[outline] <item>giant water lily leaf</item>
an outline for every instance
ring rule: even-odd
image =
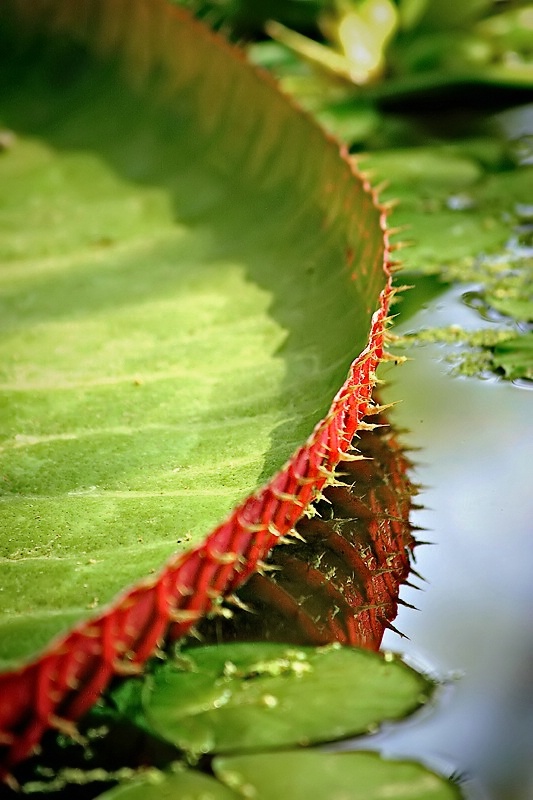
[[[390,296],[384,215],[367,183],[358,178],[335,144],[220,41],[163,0],[63,0],[7,1],[0,8],[3,151],[0,155],[2,291],[2,397],[5,425],[3,467],[0,654],[4,668],[36,653],[53,636],[88,618],[34,663],[4,674],[1,729],[16,761],[48,727],[76,717],[91,704],[114,672],[141,665],[173,619],[175,636],[199,619],[217,595],[241,583],[282,534],[288,533],[347,450],[360,418],[369,411],[375,366],[382,355],[384,321]],[[120,589],[151,573],[110,608],[106,606]],[[205,534],[243,498],[241,503],[206,541]],[[331,401],[358,352],[342,391]],[[178,548],[165,570],[155,571]],[[311,434],[277,475],[289,455]],[[274,474],[265,488],[246,497]]]

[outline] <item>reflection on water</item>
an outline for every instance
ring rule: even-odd
[[[531,465],[533,461],[533,421],[530,392],[499,381],[450,377],[442,345],[428,345],[412,349],[413,360],[392,373],[384,401],[401,400],[393,416],[395,423],[412,431],[406,441],[419,449],[415,477],[425,486],[418,500],[426,507],[413,515],[414,523],[430,530],[423,536],[437,545],[417,549],[417,568],[428,582],[420,592],[405,586],[401,596],[421,611],[401,609],[395,625],[410,638],[407,642],[387,632],[383,646],[401,652],[453,684],[442,696],[437,713],[426,713],[417,723],[407,722],[398,733],[380,734],[379,743],[388,754],[421,756],[436,766],[448,766],[466,777],[471,797],[493,800],[531,800],[533,796],[533,585],[533,553]],[[477,314],[457,302],[461,289],[434,300],[398,332],[454,322],[470,328],[481,325]]]

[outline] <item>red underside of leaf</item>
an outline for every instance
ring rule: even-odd
[[[374,419],[378,424],[374,430],[363,430],[357,434],[357,450],[366,460],[342,463],[336,473],[336,483],[325,488],[322,500],[313,504],[314,514],[310,519],[306,514],[296,525],[297,536],[273,549],[263,568],[254,574],[221,611],[217,609],[198,626],[196,634],[202,642],[251,641],[281,641],[299,645],[325,645],[333,641],[374,650],[379,649],[384,631],[396,616],[399,590],[409,575],[413,548],[416,544],[410,523],[411,499],[418,491],[409,478],[410,464],[383,414]]]

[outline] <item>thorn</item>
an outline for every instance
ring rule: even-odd
[[[400,400],[389,403],[380,405],[371,405],[367,411],[367,415],[371,416],[382,413],[384,411],[397,405],[403,401]]]
[[[415,245],[415,240],[400,240],[400,241],[389,243],[389,249],[392,251],[402,250],[411,247]]]
[[[334,487],[332,488],[339,487],[345,487],[346,485],[345,481],[341,481],[334,479],[330,481],[329,481],[327,485],[327,488]],[[325,499],[329,502],[330,502],[327,497]]]
[[[417,570],[412,567],[411,566],[410,571],[411,573],[420,580],[425,583],[427,583],[427,581]],[[407,581],[404,582],[409,585]],[[420,589],[420,587],[414,587]]]
[[[360,175],[363,180],[370,182],[372,182],[376,174],[375,169],[370,169],[366,170],[360,170]]]
[[[383,334],[383,336],[385,344],[396,343],[398,343],[403,338],[389,330],[385,330]]]
[[[136,663],[131,661],[121,660],[116,659],[113,664],[113,671],[118,675],[126,677],[129,676],[137,676],[143,674],[143,668],[142,664]]]
[[[420,610],[415,606],[402,599],[398,597],[397,602],[401,605],[408,608],[418,611]]]
[[[47,721],[50,727],[55,729],[60,733],[67,736],[79,744],[83,745],[87,745],[87,740],[79,731],[73,721],[59,717],[53,714],[49,716]]]
[[[396,262],[389,262],[388,267],[388,269],[391,274],[392,275],[396,274],[404,269],[403,264],[400,262],[394,261]]]
[[[289,531],[287,535],[296,539],[300,541],[305,544],[306,544],[305,538],[294,528]]]
[[[402,586],[403,585],[407,586],[415,590],[422,591],[423,591],[422,587],[418,586],[407,579],[402,582]],[[412,569],[409,571],[414,572]]]
[[[311,519],[316,516],[320,516],[317,510],[313,504],[312,503],[308,505],[304,511],[303,516],[307,517],[307,518]]]
[[[390,630],[395,633],[401,638],[408,640],[410,639],[398,629],[391,623],[391,622],[387,621],[384,623],[384,627]]]
[[[419,526],[410,524],[409,527],[411,531],[422,531],[426,532],[430,530],[431,529],[421,526]]]
[[[353,462],[365,460],[374,460],[371,458],[360,454],[354,455],[347,452],[339,454],[339,461]],[[379,413],[373,411],[369,413]]]
[[[259,560],[256,565],[256,571],[262,574],[272,572],[278,571],[282,569],[280,566],[267,563]]]
[[[228,552],[224,553],[212,550],[207,550],[206,552],[211,561],[223,565],[227,565],[232,564],[239,560],[240,554],[233,552]],[[260,530],[264,530],[263,525]]]
[[[340,471],[337,467],[335,470],[335,476],[338,478],[348,478],[350,474],[349,472]]]
[[[251,613],[256,613],[253,608],[242,601],[235,593],[226,597],[225,600],[230,604],[243,611]]]
[[[169,617],[172,622],[177,623],[197,622],[200,617],[202,613],[196,610],[178,609],[169,609]]]
[[[388,228],[387,232],[389,236],[393,236],[404,232],[408,230],[412,229],[412,225],[407,224],[403,224],[403,225]]]
[[[374,193],[378,196],[386,189],[390,186],[390,180],[386,179],[385,179],[373,187],[373,189]],[[382,209],[385,210],[384,205],[385,204],[380,204]]]
[[[304,505],[294,494],[285,492],[275,489],[271,489],[271,494],[278,500],[282,502],[288,502],[297,505],[304,509]],[[264,526],[261,527],[264,529]]]
[[[224,606],[219,605],[215,605],[209,610],[209,615],[211,618],[218,617],[222,617],[226,619],[231,619],[234,615],[232,610]]]
[[[414,285],[404,284],[403,285],[397,286],[394,287],[394,292],[397,293],[401,293],[412,289],[415,288]]]
[[[362,421],[358,423],[358,429],[361,430],[372,431],[376,429],[376,428],[387,427],[387,424],[369,423]]]
[[[17,780],[12,774],[8,773],[6,774],[2,773],[0,777],[0,781],[5,782],[8,787],[13,791],[17,793],[21,791],[21,786]]]
[[[406,356],[402,356],[391,353],[387,351],[384,351],[381,360],[383,362],[392,362],[397,365],[405,363],[413,359]]]
[[[315,503],[324,502],[329,504],[332,505],[331,501],[323,492],[319,492],[316,496],[313,502]],[[333,484],[328,484],[331,485]]]
[[[334,478],[334,470],[328,468],[324,466],[319,466],[318,469],[319,474],[323,476],[326,480],[328,482]]]

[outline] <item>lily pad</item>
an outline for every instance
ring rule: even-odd
[[[383,721],[403,717],[428,700],[431,684],[396,658],[334,645],[318,649],[269,643],[255,643],[202,647],[183,651],[177,661],[164,666],[148,679],[144,693],[144,709],[148,730],[192,754],[229,752],[312,744],[368,732]]]
[[[402,235],[413,245],[405,251],[405,261],[409,270],[427,273],[441,273],[444,279],[458,279],[462,270],[469,272],[475,259],[482,253],[500,251],[512,235],[513,219],[516,223],[520,220],[514,209],[529,200],[532,175],[531,166],[493,172],[482,164],[476,149],[467,141],[464,145],[415,147],[404,150],[376,152],[365,156],[364,164],[378,180],[386,179],[391,185],[387,192],[389,197],[401,201],[393,216],[393,224],[405,228]],[[453,267],[453,275],[447,275],[446,268]]]
[[[156,777],[152,774],[147,779],[140,778],[131,783],[119,786],[100,795],[101,800],[237,800],[239,795],[221,782],[196,770],[186,769],[181,769],[174,774],[160,773]]]
[[[399,800],[458,800],[461,795],[457,787],[420,765],[407,762],[388,761],[370,753],[348,753],[294,752],[249,755],[215,758],[213,766],[218,778],[245,797],[256,797],[262,800],[277,800],[281,797],[289,797],[293,800],[332,800],[343,797],[352,800],[382,800],[390,797]]]
[[[533,381],[533,333],[528,333],[506,340],[495,345],[493,349],[493,360],[496,367],[502,369],[508,379],[515,380],[523,378]]]

